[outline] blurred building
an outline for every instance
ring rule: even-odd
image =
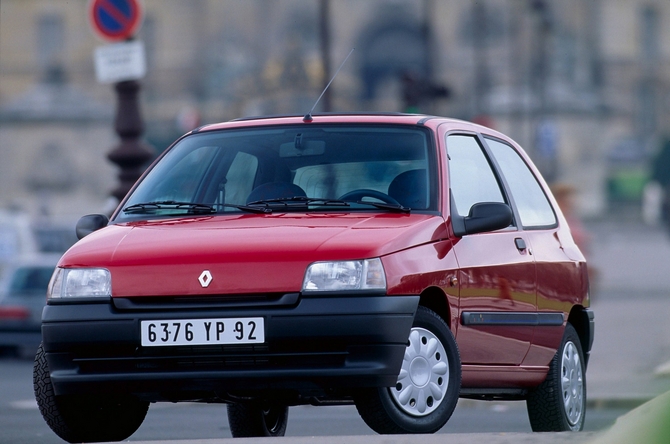
[[[585,215],[600,215],[614,199],[635,199],[646,174],[646,162],[668,129],[670,118],[670,2],[663,0],[484,0],[476,2],[421,0],[144,0],[145,19],[138,36],[146,46],[148,74],[142,81],[141,106],[146,125],[145,139],[159,151],[197,124],[259,114],[304,114],[311,108],[324,85],[351,48],[357,48],[330,88],[331,111],[404,111],[402,76],[410,73],[421,81],[444,86],[450,94],[416,100],[418,111],[481,121],[514,137],[531,154],[548,179],[571,182],[581,190],[579,207]],[[118,142],[113,129],[115,98],[112,87],[96,83],[92,51],[102,43],[92,34],[87,16],[87,0],[1,0],[0,5],[0,207],[20,207],[35,216],[73,217],[102,210],[115,182],[116,169],[105,156]],[[322,48],[329,48],[328,63],[323,65]]]

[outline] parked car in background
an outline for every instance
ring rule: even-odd
[[[31,218],[26,214],[19,211],[11,211],[0,209],[0,276],[4,267],[12,263],[19,257],[35,254],[39,252],[39,246],[33,231],[31,229]]]
[[[289,406],[353,403],[368,426],[379,433],[434,433],[451,417],[459,397],[489,400],[526,400],[533,431],[582,430],[586,408],[586,370],[594,333],[586,263],[550,190],[524,151],[507,136],[481,125],[434,116],[396,115],[325,115],[244,119],[201,127],[178,139],[144,174],[109,220],[105,215],[85,215],[76,226],[80,240],[61,257],[50,284],[42,320],[42,341],[34,364],[35,397],[45,420],[55,433],[69,442],[124,440],[141,425],[151,402],[226,403],[232,436],[281,436],[287,428]]]
[[[41,253],[55,253],[62,254],[78,240],[71,224],[67,225],[63,222],[56,223],[33,224],[32,229],[33,234],[37,243],[38,248]]]
[[[14,263],[5,267],[0,278],[0,348],[1,352],[22,356],[34,356],[41,341],[41,315],[46,302],[46,293],[49,281],[57,263],[60,255],[31,255],[26,258],[17,259]]]

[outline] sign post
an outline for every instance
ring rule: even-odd
[[[142,142],[140,138],[144,130],[144,124],[140,113],[138,97],[140,89],[139,79],[145,77],[146,69],[144,47],[141,41],[134,40],[134,36],[141,26],[143,15],[143,7],[140,0],[89,0],[88,9],[90,25],[97,36],[112,43],[95,49],[95,58],[96,75],[99,83],[114,83],[117,96],[117,107],[115,119],[115,131],[122,141],[107,154],[108,159],[120,167],[118,187],[111,192],[117,203],[121,201],[142,173],[143,167],[154,155],[152,147]]]

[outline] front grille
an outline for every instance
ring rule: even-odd
[[[217,345],[216,346],[142,347],[132,354],[97,355],[79,354],[73,360],[79,367],[80,372],[86,374],[126,372],[132,373],[146,371],[197,371],[235,369],[277,369],[333,367],[344,366],[348,353],[344,347],[329,347],[325,350],[318,350],[311,347],[303,347],[290,349],[285,347],[273,347],[272,351],[268,345],[237,345],[233,346]]]
[[[112,299],[115,308],[122,310],[173,310],[233,308],[287,307],[296,305],[299,300],[299,293],[269,293],[265,294],[223,295],[199,296],[171,296],[131,297],[127,298],[117,297]]]

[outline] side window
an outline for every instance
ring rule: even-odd
[[[557,221],[551,205],[537,180],[527,165],[517,152],[511,146],[494,139],[486,138],[486,141],[504,176],[518,210],[521,223],[524,227],[533,227],[554,226]]]
[[[484,153],[476,138],[472,136],[458,135],[449,135],[447,139],[447,149],[449,157],[449,174],[451,190],[458,214],[462,216],[467,216],[473,204],[483,202],[495,202],[504,203],[505,201],[498,182]]]

